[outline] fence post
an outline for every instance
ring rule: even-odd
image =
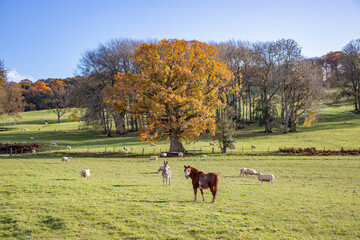
[[[107,147],[105,147],[105,154],[107,151]]]
[[[10,156],[12,156],[12,148],[10,148]]]
[[[212,153],[214,153],[214,147],[212,147]]]
[[[144,155],[144,148],[142,148],[142,155]]]
[[[153,154],[155,154],[155,147],[153,150]]]

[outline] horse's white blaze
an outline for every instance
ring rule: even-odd
[[[190,173],[190,169],[186,169],[185,173],[185,177],[188,178]]]

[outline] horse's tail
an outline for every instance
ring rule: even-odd
[[[212,191],[211,191],[213,195],[213,202],[212,200],[213,204],[216,200],[217,193],[218,187],[218,186],[220,179],[219,175],[216,173],[215,172],[215,176],[214,185]]]
[[[216,176],[215,181],[215,189],[217,190],[220,179],[219,174],[216,173],[215,176]]]

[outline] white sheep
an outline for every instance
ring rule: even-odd
[[[268,181],[269,183],[269,185],[273,183],[274,177],[274,175],[272,174],[261,174],[261,173],[259,170],[257,173],[258,180],[262,181],[261,182],[262,185],[263,183],[263,181]]]
[[[159,155],[162,157],[167,157],[167,153],[163,152]]]
[[[215,146],[215,143],[214,142],[210,142],[209,145],[211,146]]]
[[[68,163],[70,161],[71,157],[62,157],[62,162]]]
[[[71,150],[71,146],[68,146],[66,147],[69,152]]]
[[[253,149],[256,149],[256,146],[255,145],[251,145],[252,150]]]
[[[204,154],[201,155],[202,158],[206,158],[206,155]]]
[[[50,141],[50,145],[57,146],[58,142],[56,141],[52,141],[51,143]]]
[[[34,149],[32,149],[32,153],[35,154],[36,152],[36,150]]]
[[[240,176],[243,175],[247,174],[246,173],[247,168],[243,168],[241,169],[240,170]]]
[[[81,177],[84,177],[86,181],[89,177],[90,179],[90,168],[86,168],[88,169],[83,169],[81,172]]]
[[[151,143],[150,146],[156,146],[156,144],[155,143]]]
[[[246,169],[246,172],[245,173],[248,178],[250,175],[256,175],[257,173],[258,172],[254,169]]]
[[[28,131],[28,129],[26,128],[21,128],[21,131]]]
[[[30,137],[31,140],[34,140],[34,137]]]
[[[150,156],[149,159],[149,161],[158,161],[158,157],[156,156]]]
[[[182,153],[184,152],[180,152],[177,154],[179,155],[177,156],[182,158],[184,154]]]
[[[130,150],[126,147],[123,147],[123,149],[126,153],[127,152]]]

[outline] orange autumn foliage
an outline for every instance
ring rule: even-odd
[[[227,85],[231,75],[225,64],[216,61],[216,54],[215,48],[199,41],[172,40],[163,40],[157,43],[143,44],[138,48],[134,55],[134,62],[141,67],[141,74],[131,74],[121,73],[116,76],[117,82],[115,87],[122,89],[122,93],[128,93],[137,99],[131,107],[131,112],[147,115],[147,124],[141,131],[139,138],[143,141],[174,140],[178,142],[184,141],[188,142],[197,140],[202,133],[214,134],[216,128],[214,116],[217,108],[222,106],[220,90]]]
[[[31,85],[30,90],[33,92],[44,92],[51,91],[51,88],[44,83],[44,82],[39,80],[39,81],[36,82]]]

